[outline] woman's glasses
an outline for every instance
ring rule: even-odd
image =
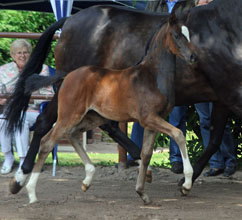
[[[16,56],[27,55],[30,53],[28,51],[19,51],[14,54],[18,55]]]

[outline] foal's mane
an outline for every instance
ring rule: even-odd
[[[135,65],[139,65],[144,59],[147,55],[149,50],[150,50],[150,46],[152,45],[153,40],[158,32],[159,32],[160,28],[166,23],[168,22],[169,16],[165,17],[167,18],[164,18],[157,28],[156,28],[150,37],[146,45],[145,52],[141,59],[140,58],[140,62],[139,60]]]

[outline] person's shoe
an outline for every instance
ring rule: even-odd
[[[228,177],[234,174],[236,170],[236,167],[231,167],[227,166],[224,171],[223,175],[224,177]]]
[[[2,168],[1,169],[1,174],[4,175],[10,173],[12,170],[12,166],[8,166],[3,164]]]
[[[209,171],[204,173],[204,176],[207,177],[212,176],[216,176],[222,173],[223,173],[224,170],[223,169],[211,168]]]
[[[139,166],[138,162],[135,160],[127,160],[127,163],[128,167]]]
[[[171,171],[174,173],[179,174],[183,173],[183,163],[181,162],[176,161],[172,163],[171,164]]]

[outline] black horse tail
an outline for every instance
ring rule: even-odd
[[[24,94],[24,90],[25,82],[27,78],[35,73],[40,73],[42,69],[43,64],[49,52],[53,36],[57,30],[61,28],[64,24],[67,18],[63,18],[52,25],[42,34],[28,61],[19,77],[17,82],[15,86],[14,92],[12,94],[8,99],[7,104],[4,110],[5,117],[7,118],[7,126],[9,133],[17,129],[21,129],[23,120],[24,120],[25,113],[27,109],[30,98],[30,94]]]
[[[46,87],[52,85],[61,80],[62,81],[67,74],[64,72],[56,72],[56,74],[52,76],[44,76],[37,74],[33,74],[32,76],[28,77],[26,81],[25,82],[24,91],[24,95],[31,95],[31,93],[44,87]]]

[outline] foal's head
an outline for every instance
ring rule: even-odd
[[[196,62],[197,58],[197,56],[194,50],[195,50],[190,40],[190,36],[188,27],[181,21],[177,18],[174,9],[171,15],[170,15],[167,27],[165,39],[165,44],[168,49],[174,54],[186,60],[187,62],[192,63]]]

